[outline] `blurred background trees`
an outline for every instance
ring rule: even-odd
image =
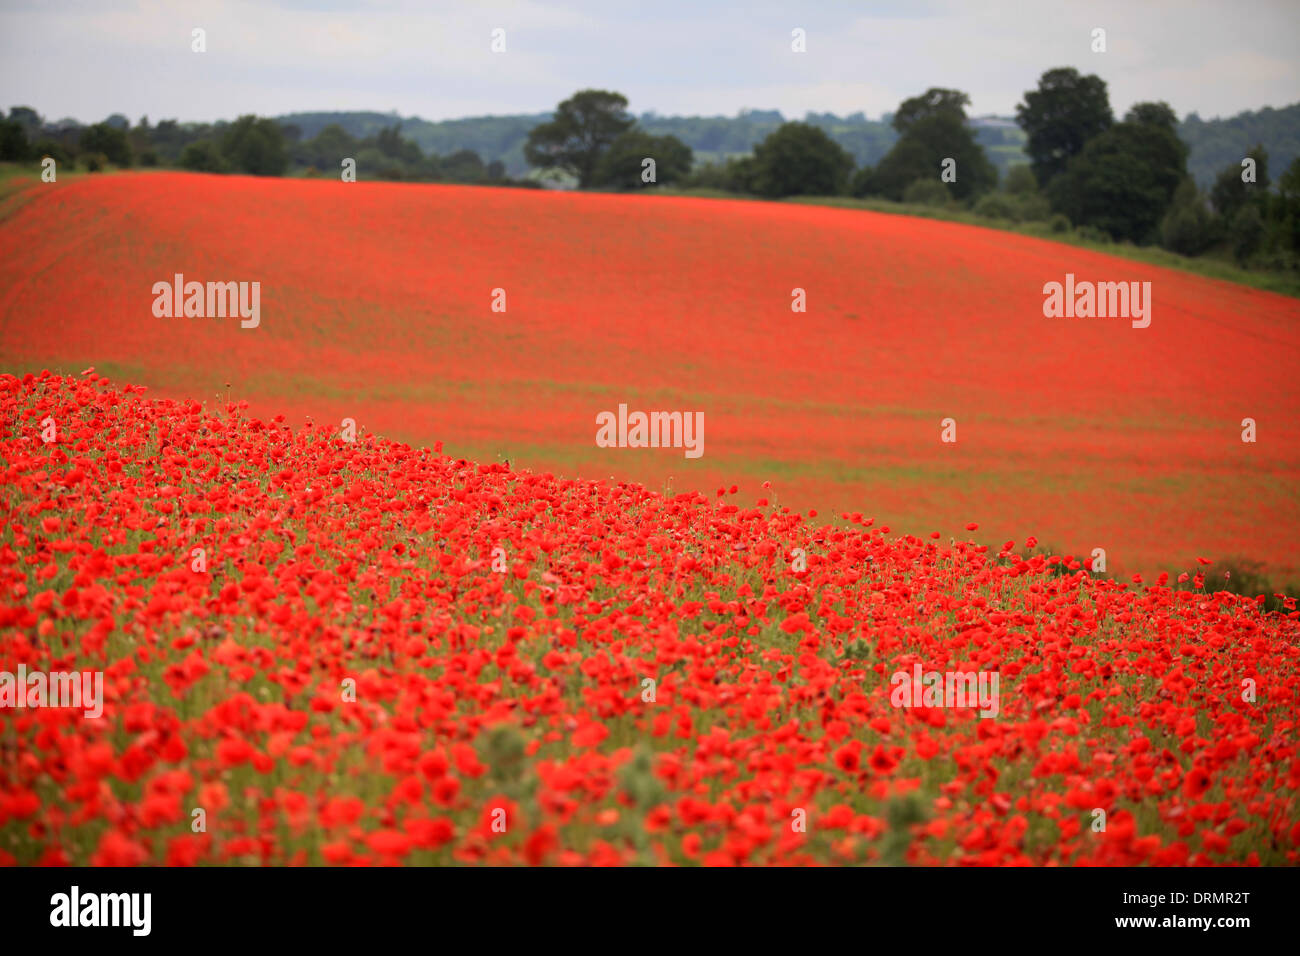
[[[626,97],[616,91],[589,89],[576,92],[549,113],[429,122],[388,112],[294,113],[277,119],[250,115],[209,124],[142,118],[134,125],[120,112],[88,126],[70,119],[49,122],[28,105],[0,113],[0,162],[35,164],[49,156],[64,170],[169,167],[206,173],[339,177],[345,159],[355,160],[357,179],[621,190],[665,187],[780,199],[788,197],[858,198],[873,203],[901,203],[925,215],[965,215],[996,224],[1041,224],[1042,233],[1159,246],[1184,256],[1208,256],[1252,268],[1300,273],[1300,104],[1208,121],[1191,112],[1181,123],[1167,103],[1137,103],[1117,122],[1103,80],[1067,67],[1046,70],[1015,109],[1015,119],[968,116],[969,96],[961,90],[933,86],[879,119],[809,112],[802,121],[787,121],[775,110],[745,110],[734,117],[633,116]]]

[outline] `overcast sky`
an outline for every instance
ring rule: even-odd
[[[0,0],[0,106],[29,105],[50,119],[100,120],[111,114],[208,121],[251,112],[266,115],[305,110],[391,110],[432,119],[547,110],[579,88],[596,87],[622,91],[635,113],[733,115],[742,108],[777,109],[795,119],[807,111],[864,112],[873,118],[931,86],[956,87],[972,95],[972,114],[1008,114],[1045,69],[1068,64],[1105,78],[1117,114],[1136,101],[1164,99],[1182,116],[1194,110],[1204,118],[1300,101],[1300,0],[1093,0],[1089,2],[934,0],[715,3],[710,0],[351,0]],[[191,52],[191,30],[206,30],[207,53]],[[791,52],[791,30],[806,30],[807,53]],[[1091,52],[1091,31],[1106,29],[1107,52]],[[491,32],[504,29],[506,53],[490,52]]]

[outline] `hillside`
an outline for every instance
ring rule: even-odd
[[[802,511],[866,513],[896,530],[950,539],[978,512],[984,545],[1036,535],[1056,552],[1085,556],[1102,547],[1112,573],[1178,571],[1200,554],[1262,560],[1279,586],[1300,578],[1295,543],[1300,532],[1300,397],[1294,387],[1300,313],[1296,300],[1016,234],[878,213],[791,204],[212,176],[156,172],[31,183],[0,225],[0,363],[11,372],[86,368],[180,399],[245,398],[255,414],[336,423],[351,417],[361,430],[424,445],[440,440],[454,457],[518,463],[569,477],[633,479],[655,489],[712,491],[739,482],[745,501],[764,494]],[[1152,324],[1135,330],[1127,320],[1044,317],[1044,286],[1069,274],[1090,281],[1151,281]],[[675,448],[598,448],[596,417],[620,406],[704,414],[702,458]],[[160,318],[152,288],[179,273],[188,280],[260,282],[260,326],[246,330],[236,318]],[[1258,442],[1242,443],[1242,420],[1257,422]],[[792,312],[794,289],[805,291],[807,312]],[[504,289],[506,312],[493,312],[494,289]],[[950,417],[957,441],[941,440]]]

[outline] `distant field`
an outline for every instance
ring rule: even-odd
[[[341,422],[416,444],[442,443],[450,454],[584,477],[611,475],[680,490],[741,484],[741,499],[767,496],[827,516],[859,511],[901,532],[961,536],[966,522],[980,522],[975,538],[996,544],[1029,536],[1080,556],[1104,546],[1113,569],[1148,572],[1187,567],[1198,556],[1242,555],[1267,562],[1279,581],[1300,579],[1295,544],[1300,527],[1300,301],[1036,238],[953,223],[818,206],[445,187],[149,173],[94,177],[8,188],[0,197],[0,371],[96,369],[170,397],[247,399],[254,415]],[[1154,307],[1151,328],[1132,329],[1127,320],[1044,318],[1042,287],[1070,272],[1087,281],[1151,281]],[[633,409],[705,412],[704,456],[690,461],[678,450],[598,449],[595,416],[622,403]],[[261,282],[261,326],[242,330],[237,318],[155,318],[152,285],[179,272],[194,280]],[[808,313],[791,313],[791,290],[806,289]],[[940,421],[956,419],[958,442],[940,442]],[[1246,416],[1258,422],[1258,443],[1239,440]],[[494,288],[506,290],[507,313],[490,311]]]

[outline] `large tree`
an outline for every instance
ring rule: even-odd
[[[933,180],[938,183],[946,160],[953,159],[955,179],[947,185],[953,197],[963,199],[975,196],[997,185],[997,172],[967,127],[965,108],[969,103],[968,95],[958,90],[931,88],[922,95],[902,101],[891,123],[902,135],[870,174],[855,182],[855,191],[862,194],[881,195],[896,201],[902,200],[908,187],[918,180]]]
[[[125,130],[103,123],[99,123],[85,128],[80,135],[79,146],[82,153],[102,154],[112,163],[120,167],[128,167],[132,165],[133,155]]]
[[[1045,185],[1065,170],[1071,158],[1080,154],[1086,143],[1112,126],[1113,118],[1105,82],[1095,75],[1082,76],[1073,68],[1058,68],[1044,72],[1040,78],[1037,90],[1026,92],[1023,102],[1016,107],[1017,122],[1027,136],[1025,150],[1031,159],[1031,165],[1040,185]]]
[[[964,123],[966,119],[965,108],[970,105],[969,95],[959,90],[940,88],[931,88],[923,94],[903,101],[892,119],[892,126],[901,134],[906,134],[916,123],[938,116],[945,116]]]
[[[961,119],[951,115],[939,114],[916,121],[876,167],[871,182],[871,191],[895,200],[900,200],[909,185],[919,179],[932,179],[939,182],[945,160],[953,159],[955,179],[948,184],[954,198],[964,199],[976,196],[994,187],[997,182],[997,171]]]
[[[1088,141],[1082,152],[1070,161],[1065,172],[1053,180],[1047,190],[1054,209],[1066,214],[1076,225],[1089,224],[1105,231],[1115,238],[1142,243],[1159,239],[1158,228],[1186,174],[1187,148],[1170,125],[1160,120],[1159,104],[1138,104],[1122,122]]]
[[[221,151],[234,170],[255,175],[270,176],[282,176],[287,169],[289,160],[286,141],[282,129],[275,121],[249,114],[240,117],[226,128],[221,141]]]
[[[553,120],[533,128],[529,133],[524,148],[525,157],[530,164],[542,168],[559,168],[577,177],[580,187],[591,186],[602,155],[620,135],[633,127],[634,121],[627,111],[628,100],[617,92],[590,89],[581,91],[559,104]]]
[[[773,198],[792,195],[838,195],[844,193],[854,166],[852,157],[819,127],[799,122],[790,122],[784,124],[754,147],[752,188],[757,194]]]
[[[637,127],[621,134],[603,154],[593,175],[593,185],[630,189],[641,188],[647,183],[643,179],[644,159],[654,159],[655,183],[671,183],[679,180],[690,172],[693,160],[692,150],[674,135],[655,136]]]
[[[1268,155],[1261,143],[1252,148],[1245,156],[1255,161],[1255,183],[1247,183],[1242,178],[1244,170],[1240,163],[1233,163],[1220,171],[1210,193],[1210,200],[1216,212],[1226,220],[1231,220],[1244,205],[1254,198],[1262,203],[1270,184],[1268,172]]]

